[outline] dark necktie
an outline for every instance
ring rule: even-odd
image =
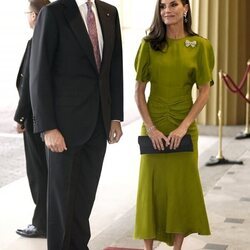
[[[93,2],[89,1],[85,4],[87,4],[87,23],[89,36],[92,43],[95,59],[98,70],[99,71],[100,69],[101,61],[99,45],[98,39],[98,35],[96,25],[95,16],[92,10],[92,3]]]

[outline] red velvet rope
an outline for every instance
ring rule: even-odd
[[[250,99],[246,98],[246,97],[242,91],[241,90],[244,85],[245,81],[246,83],[247,76],[250,71],[250,64],[248,64],[248,65],[242,80],[239,85],[236,84],[228,74],[224,74],[223,73],[222,78],[226,84],[226,85],[231,92],[235,93],[239,93],[239,94],[246,102],[250,103]]]

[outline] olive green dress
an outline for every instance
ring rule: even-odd
[[[135,230],[134,237],[140,239],[153,239],[165,242],[169,245],[173,245],[174,233],[182,233],[186,236],[192,233],[197,233],[203,235],[209,235],[210,231],[203,196],[198,169],[198,152],[197,145],[198,135],[196,123],[194,121],[189,128],[187,133],[191,134],[194,148],[193,152],[174,153],[164,154],[152,154],[142,155],[141,159],[136,211]],[[193,104],[191,95],[191,91],[194,84],[198,87],[203,84],[212,83],[212,71],[214,64],[214,58],[212,46],[208,40],[199,36],[189,36],[182,39],[169,39],[165,51],[156,51],[152,49],[149,43],[143,40],[140,46],[135,60],[136,76],[136,80],[145,83],[150,81],[150,93],[147,104],[149,112],[155,126],[164,133],[168,134],[179,126],[182,121],[187,115]],[[146,128],[142,125],[141,135],[146,135]]]

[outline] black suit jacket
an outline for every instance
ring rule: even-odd
[[[30,76],[31,82],[30,86],[32,107],[34,115],[34,128],[35,132],[41,132],[56,128],[60,130],[64,137],[67,145],[78,145],[85,142],[91,135],[95,126],[99,112],[101,106],[102,115],[107,136],[109,133],[111,120],[123,120],[123,84],[122,51],[120,27],[118,13],[115,7],[98,0],[95,1],[103,35],[104,43],[102,62],[99,74],[95,62],[92,45],[78,7],[75,0],[59,0],[45,7],[40,11],[33,36],[30,70]]]
[[[26,47],[18,73],[16,82],[16,86],[18,90],[19,96],[20,97],[14,117],[15,121],[21,124],[25,127],[27,131],[33,131],[32,113],[30,97],[29,84],[29,63],[30,59],[31,45],[32,41],[30,40],[29,40]]]

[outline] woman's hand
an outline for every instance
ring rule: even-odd
[[[187,129],[186,129],[179,127],[178,128],[174,130],[169,134],[168,138],[170,145],[170,149],[174,149],[178,148],[183,137],[187,132]]]
[[[148,130],[148,135],[150,138],[152,142],[154,149],[163,150],[164,150],[165,147],[168,147],[169,143],[169,141],[167,137],[160,131],[154,127],[153,128],[152,130],[151,128],[149,132]]]

